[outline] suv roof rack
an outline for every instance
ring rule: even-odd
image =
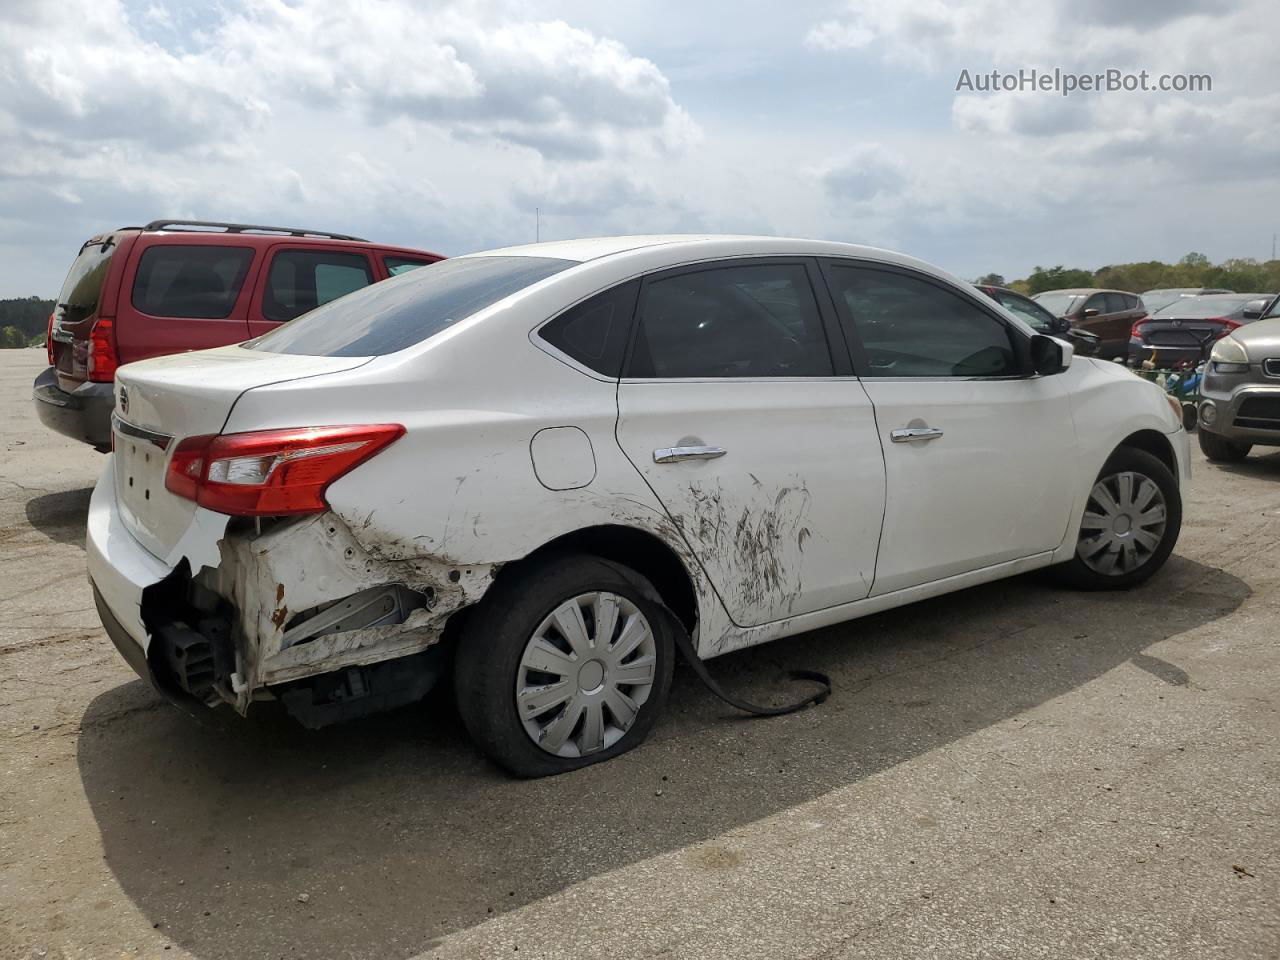
[[[167,230],[175,227],[188,232],[196,232],[218,230],[225,233],[275,234],[302,237],[315,237],[356,242],[368,242],[363,238],[333,232],[293,228],[225,222],[190,220],[162,220],[153,220],[141,229],[146,231]]]

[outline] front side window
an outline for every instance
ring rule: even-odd
[[[867,361],[866,375],[880,377],[979,377],[1016,376],[1021,372],[1009,330],[1004,323],[958,295],[922,278],[874,268],[835,266],[830,269],[834,295],[847,306]]]
[[[390,275],[395,276],[421,267],[430,265],[436,261],[389,255],[383,257],[384,265]]]
[[[528,286],[575,265],[573,260],[511,256],[507,257],[465,257],[441,261],[428,270],[418,270],[374,284],[321,307],[244,345],[249,348],[270,352],[301,355],[358,357],[386,355],[415,345]]]
[[[1034,329],[1043,333],[1048,333],[1054,331],[1056,318],[1050,313],[1034,301],[1005,291],[996,291],[990,295],[1004,307],[1019,317]]]
[[[150,246],[142,253],[135,276],[132,291],[132,303],[135,309],[151,316],[198,319],[225,319],[231,313],[253,258],[253,249],[212,245],[174,244]]]
[[[758,264],[713,268],[661,278],[648,283],[642,292],[635,340],[627,376],[643,378],[817,377],[833,375],[833,366],[814,294],[805,267],[799,264]]]
[[[1081,312],[1082,317],[1087,310],[1094,310],[1099,316],[1107,313],[1106,295],[1102,294],[1094,294],[1085,302],[1083,310]]]
[[[273,257],[262,299],[262,315],[269,321],[283,323],[372,283],[373,279],[367,257],[358,254],[324,251],[298,250],[283,250]]]

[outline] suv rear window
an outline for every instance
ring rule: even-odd
[[[86,243],[73,263],[58,296],[55,308],[55,320],[74,325],[97,310],[102,286],[110,265],[111,258],[117,247],[114,238],[109,237],[98,243]]]
[[[133,284],[132,303],[135,309],[151,316],[202,319],[223,319],[230,315],[253,257],[253,249],[210,245],[173,244],[151,246],[142,253]]]
[[[243,345],[267,352],[319,356],[377,356],[392,353],[426,340],[450,326],[535,283],[575,265],[575,260],[510,256],[458,258],[441,261],[427,270],[415,270],[370,286],[317,309]]]

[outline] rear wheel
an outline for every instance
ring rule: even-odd
[[[455,681],[459,712],[473,740],[491,758],[517,776],[536,777],[564,772],[616,756],[639,744],[651,729],[665,703],[672,675],[674,645],[671,627],[651,585],[635,572],[593,556],[561,557],[529,570],[514,571],[495,585],[465,625],[457,656]]]
[[[1181,497],[1175,478],[1166,465],[1150,453],[1123,446],[1110,457],[1091,489],[1080,528],[1074,557],[1058,569],[1062,577],[1073,586],[1090,590],[1127,588],[1143,582],[1164,565],[1176,542],[1181,526]]]
[[[1246,458],[1251,449],[1251,444],[1233,441],[1209,431],[1202,426],[1198,433],[1200,447],[1202,451],[1209,460],[1215,462],[1240,462]]]

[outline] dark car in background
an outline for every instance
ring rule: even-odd
[[[1124,358],[1127,354],[1130,331],[1134,322],[1146,316],[1146,311],[1140,298],[1135,294],[1123,291],[1092,288],[1074,288],[1041,292],[1032,299],[1051,313],[1068,321],[1074,327],[1099,337],[1098,356],[1104,359]]]
[[[1181,298],[1133,325],[1129,343],[1129,363],[1137,367],[1147,361],[1157,368],[1169,368],[1196,364],[1206,359],[1212,344],[1241,325],[1260,318],[1275,295],[1268,293],[1233,293],[1229,294],[1212,294]]]
[[[38,416],[47,427],[104,451],[110,448],[114,374],[118,366],[145,358],[221,346],[251,339],[320,305],[387,277],[444,259],[441,255],[414,249],[386,246],[339,233],[219,222],[158,220],[141,227],[127,227],[92,237],[80,247],[50,316],[47,341],[49,367],[33,383],[33,398]]]
[[[1152,314],[1181,299],[1208,294],[1229,294],[1235,291],[1222,288],[1201,288],[1168,288],[1148,290],[1142,293],[1140,297],[1148,314]]]
[[[1038,332],[1060,337],[1072,343],[1077,354],[1088,356],[1096,354],[1100,339],[1091,333],[1072,327],[1066,319],[1054,315],[1031,298],[1007,288],[981,284],[976,284],[977,289],[1023,320]]]

